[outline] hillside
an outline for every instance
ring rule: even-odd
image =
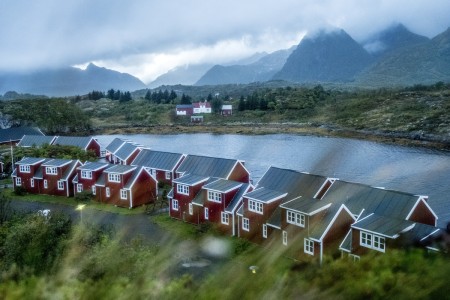
[[[16,73],[6,73],[0,74],[0,94],[10,91],[14,91],[19,93],[40,94],[48,96],[69,96],[85,94],[93,90],[98,90],[105,91],[112,88],[116,89],[132,91],[139,89],[145,88],[145,84],[135,77],[126,73],[122,73],[104,68],[98,67],[91,63],[85,70],[70,67],[68,68],[48,70],[41,70],[26,74]]]
[[[284,66],[272,79],[304,83],[319,82],[345,82],[352,81],[356,75],[369,65],[372,61],[371,57],[365,49],[354,40],[343,30],[337,30],[330,32],[321,31],[317,36],[308,36],[303,39],[295,50],[288,58]]]

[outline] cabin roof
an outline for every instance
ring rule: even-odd
[[[302,197],[301,196],[297,198],[289,201],[287,201],[280,205],[280,207],[308,215],[310,215],[322,210],[330,206],[330,203],[325,202],[314,198]]]
[[[154,151],[149,149],[142,149],[135,159],[133,161],[130,165],[136,165],[159,170],[170,171],[174,170],[178,163],[179,163],[183,156],[183,154],[158,151]]]
[[[238,191],[233,198],[227,207],[226,206],[225,212],[232,213],[236,210],[236,209],[242,202],[241,200],[243,196],[247,191],[251,185],[252,184],[244,183],[240,186],[240,187]]]
[[[268,220],[266,224],[269,226],[276,228],[281,229],[282,213],[282,209],[278,206],[272,214]]]
[[[83,165],[79,166],[77,169],[81,170],[92,171],[97,171],[103,168],[110,166],[110,164],[109,163],[95,162],[88,162]]]
[[[33,147],[33,146],[37,147],[41,147],[45,144],[49,144],[48,145],[52,144],[52,143],[56,137],[54,136],[34,135],[24,135],[23,137],[17,145],[17,146],[22,147]]]
[[[27,157],[25,157],[20,160],[21,161],[16,162],[17,165],[35,165],[35,164],[44,162],[47,159],[43,158]]]
[[[382,216],[380,215],[372,214],[352,224],[352,228],[354,228],[365,231],[385,236],[389,238],[395,238],[401,233],[409,229],[409,227],[414,226],[414,222],[408,221],[403,219],[399,219]]]
[[[73,160],[67,159],[50,159],[42,164],[42,166],[47,167],[61,167],[69,164],[73,162]]]
[[[72,173],[74,172],[77,165],[79,161],[78,160],[75,160],[71,161],[69,166],[64,173],[61,179],[64,180],[68,180]]]
[[[176,171],[179,173],[193,174],[211,177],[223,178],[227,179],[229,175],[238,161],[239,160],[203,156],[191,155],[187,155]]]
[[[74,146],[78,147],[82,149],[86,149],[93,138],[89,136],[87,137],[67,136],[58,136],[54,141],[54,145]]]
[[[137,145],[127,142],[126,141],[114,154],[115,156],[124,161],[128,158],[139,148]]]
[[[109,152],[111,153],[115,153],[126,141],[123,140],[119,138],[114,138],[113,141],[112,141],[107,145],[105,149]]]
[[[43,136],[44,135],[38,128],[32,127],[13,127],[5,129],[0,129],[0,143],[6,143],[12,141],[18,141],[22,139],[25,135],[39,135]]]
[[[193,105],[191,104],[184,104],[182,105],[176,105],[176,109],[186,109],[193,108]]]
[[[192,186],[209,180],[209,177],[201,176],[194,174],[190,174],[183,176],[172,181],[176,183],[181,184]]]
[[[200,206],[203,206],[205,201],[206,195],[205,196],[206,192],[205,190],[200,190],[197,194],[192,201],[192,204]]]
[[[114,173],[125,174],[130,172],[136,169],[136,167],[135,166],[123,165],[114,165],[104,170],[105,173]]]
[[[207,184],[202,188],[206,189],[224,193],[234,190],[240,187],[243,183],[230,180],[222,179],[222,178]]]
[[[245,197],[250,199],[255,200],[266,203],[274,201],[284,197],[287,194],[275,190],[271,190],[267,188],[262,187],[254,190],[244,195]]]

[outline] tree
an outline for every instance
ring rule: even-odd
[[[244,111],[246,109],[246,105],[244,96],[241,96],[239,100],[238,109],[238,111]]]
[[[151,94],[150,90],[147,90],[146,94],[144,98],[146,100],[150,101],[151,99]]]
[[[212,101],[213,97],[211,93],[209,93],[207,97],[207,101],[210,102]]]
[[[186,95],[183,92],[181,99],[180,104],[192,104],[192,98],[190,96]]]
[[[220,98],[217,97],[213,99],[211,103],[212,112],[218,114],[219,114],[221,110],[223,102]]]
[[[7,220],[11,213],[10,202],[11,202],[10,198],[6,196],[3,192],[0,192],[0,225],[4,223]]]

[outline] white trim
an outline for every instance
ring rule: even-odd
[[[210,201],[217,203],[222,203],[222,193],[220,192],[215,191],[211,190],[207,190],[207,200]]]
[[[96,185],[92,185],[91,188],[92,195],[96,195]]]
[[[209,209],[210,208],[206,207],[204,209],[204,216],[205,220],[209,220]]]
[[[243,216],[242,221],[242,229],[248,232],[249,230],[250,232],[250,222],[249,218],[244,218]]]
[[[120,199],[123,200],[127,200],[128,196],[127,190],[123,189],[121,189],[120,192]]]
[[[238,163],[239,164],[244,168],[244,169],[247,173],[249,177],[250,180],[250,175],[251,175],[249,171],[245,166],[244,163],[246,162],[241,160],[236,160],[236,162],[225,179],[229,179],[229,178],[236,167]]]
[[[248,199],[248,210],[252,212],[258,213],[259,214],[263,214],[264,212],[264,203],[259,201],[253,200]],[[251,207],[251,203],[255,204],[254,205],[254,208]]]
[[[62,180],[58,180],[57,183],[57,189],[59,190],[63,190],[65,189],[64,185],[64,181]]]
[[[106,187],[105,192],[107,198],[109,198],[111,195],[110,188],[108,187]]]
[[[360,231],[360,245],[367,248],[379,251],[384,253],[386,248],[386,238],[379,235],[370,233],[366,231]],[[371,243],[364,242],[362,241],[364,240],[368,241]],[[379,246],[374,246],[377,242]],[[365,237],[363,240],[363,235],[365,235]],[[380,244],[381,245],[383,246],[381,248]],[[378,241],[375,240],[378,239]]]
[[[286,222],[293,225],[304,228],[306,223],[306,218],[305,214],[290,210],[286,209]]]
[[[48,189],[48,180],[46,179],[45,178],[43,182],[44,188],[44,189]]]
[[[263,238],[267,238],[267,234],[268,232],[267,228],[267,224],[263,224],[262,227],[262,234]]]
[[[83,190],[83,184],[79,183],[76,185],[77,193],[81,193]]]
[[[34,178],[30,178],[30,187],[34,187],[33,188],[35,187],[35,182]]]
[[[189,185],[177,183],[177,193],[180,194],[189,196],[190,188],[190,186]]]
[[[189,215],[193,215],[193,204],[191,203],[189,203],[188,207]]]
[[[306,238],[304,238],[304,253],[314,256],[314,250],[315,242],[313,240]],[[312,246],[311,245],[312,242]],[[312,251],[311,249],[312,248]]]
[[[178,211],[179,209],[179,205],[178,200],[174,199],[172,199],[172,208],[174,211]]]
[[[406,218],[406,220],[410,220],[409,219],[420,202],[423,202],[425,205],[435,218],[435,222],[434,226],[436,226],[438,217],[433,210],[428,204],[426,200],[428,199],[428,196],[419,196],[418,200],[416,202],[411,210],[408,214]]]
[[[221,223],[225,225],[229,225],[229,214],[225,212],[221,212]]]
[[[288,242],[288,235],[287,231],[282,231],[282,241],[283,245],[287,246]]]
[[[344,242],[352,231],[351,227],[349,230],[342,241],[339,246],[339,250],[344,251],[348,253],[351,253],[351,248],[350,250],[342,248],[342,246]],[[352,242],[351,240],[351,244],[352,246]]]
[[[28,164],[24,165],[26,164],[22,165],[19,165],[19,169],[20,173],[30,173],[31,171],[31,166]]]
[[[92,179],[92,171],[90,170],[80,170],[80,178],[83,179]]]
[[[331,187],[337,179],[338,178],[327,178],[319,189],[313,197],[314,198],[319,200],[323,199],[328,192]],[[329,188],[328,188],[320,199],[318,198],[317,197],[320,192],[321,192],[328,182],[330,182],[331,183]]]
[[[238,210],[241,205],[242,205],[244,196],[248,191],[249,189],[253,187],[253,185],[252,184],[248,184],[247,188],[246,189],[242,194],[242,195],[239,200],[240,204],[235,206],[235,208],[230,212],[233,214]]]
[[[16,178],[15,182],[16,186],[22,186],[22,181],[21,177],[16,177]]]
[[[45,174],[48,175],[58,175],[58,172],[57,167],[51,166],[46,166],[45,169]]]
[[[430,236],[434,234],[440,230],[438,227],[437,229],[432,232],[421,239],[419,240],[422,241]]]
[[[263,203],[267,203],[266,204],[274,202],[283,198],[287,196],[288,194],[289,193],[285,193],[281,195],[270,199],[271,200],[266,201],[262,201],[258,199],[246,196],[247,199],[249,199]],[[254,190],[249,193],[256,191],[257,190]]]

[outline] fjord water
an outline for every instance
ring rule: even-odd
[[[251,136],[247,135],[182,134],[162,135],[138,134],[134,135],[109,135],[95,136],[104,147],[116,137],[129,140],[154,150],[237,159],[245,161],[245,165],[251,173],[255,185],[270,166],[285,168],[336,178],[347,181],[358,182],[377,187],[381,187],[415,194],[429,196],[429,204],[438,214],[438,225],[444,227],[450,220],[450,153],[422,148],[414,148],[382,144],[374,142],[350,139],[294,135],[284,134]]]

